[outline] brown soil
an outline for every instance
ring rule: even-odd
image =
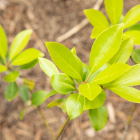
[[[83,10],[87,8],[92,8],[97,0],[0,0],[0,23],[3,27],[7,33],[9,45],[11,43],[15,35],[19,32],[27,28],[31,28],[35,31],[37,35],[33,34],[30,42],[27,47],[33,47],[38,49],[44,52],[46,58],[50,58],[46,48],[43,42],[48,41],[56,41],[56,38],[63,34],[76,25],[82,21],[85,17]],[[25,117],[21,122],[19,119],[19,114],[23,107],[24,109],[24,104],[22,100],[18,97],[14,100],[12,102],[8,102],[4,97],[4,91],[6,84],[2,79],[4,75],[0,75],[0,140],[49,140],[50,138],[48,131],[45,126],[38,111],[34,108],[30,108],[26,110]],[[109,119],[107,124],[104,129],[98,132],[95,132],[90,123],[88,117],[88,112],[84,112],[80,117],[69,122],[60,139],[65,140],[121,140],[123,136],[124,131],[126,122],[132,107],[133,103],[127,101],[119,97],[115,94],[107,91],[107,99],[105,105],[107,106],[109,114]],[[85,63],[88,63],[89,54],[93,41],[90,37],[92,27],[89,23],[88,25],[80,31],[75,35],[62,42],[66,46],[71,49],[74,45],[77,49],[78,55]],[[55,107],[51,109],[46,109],[46,105],[50,102],[54,100],[62,97],[62,95],[56,95],[49,98],[41,107],[49,124],[53,130],[53,133],[56,134],[66,119],[67,115],[61,112],[61,110]],[[38,64],[34,69],[25,71],[21,71],[21,75],[27,78],[34,80],[36,84],[35,90],[43,89],[49,91],[51,88],[50,84],[50,80],[40,69]],[[126,135],[126,140],[140,140],[140,109],[138,104],[133,114],[132,121]],[[124,0],[124,14],[132,7],[138,4],[140,4],[140,0]],[[104,4],[101,4],[101,11],[105,13]]]

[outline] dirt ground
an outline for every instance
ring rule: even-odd
[[[30,41],[27,47],[33,47],[38,49],[44,52],[46,58],[50,58],[46,48],[43,42],[48,41],[55,41],[61,35],[65,33],[70,29],[80,23],[85,17],[83,10],[87,8],[92,8],[97,0],[0,0],[0,23],[5,30],[8,37],[8,42],[11,43],[15,35],[19,32],[25,29],[32,28],[35,32],[32,36]],[[65,140],[123,140],[124,133],[127,120],[131,110],[133,103],[127,101],[121,98],[115,94],[107,91],[107,98],[105,104],[108,110],[109,114],[109,119],[107,124],[100,132],[95,132],[90,123],[88,117],[88,112],[84,112],[80,117],[69,122],[60,139]],[[8,102],[4,97],[4,91],[6,84],[1,78],[5,75],[0,75],[0,140],[49,140],[50,138],[49,134],[44,124],[38,111],[34,108],[29,108],[26,110],[24,119],[20,122],[19,117],[20,111],[24,108],[24,104],[22,100],[18,97],[14,100],[12,102]],[[88,25],[71,37],[62,42],[66,46],[69,48],[76,47],[78,55],[82,60],[84,62],[88,64],[89,55],[93,40],[90,39],[90,35],[92,27],[89,23]],[[46,105],[50,102],[63,96],[61,95],[56,95],[49,98],[41,107],[49,124],[53,130],[53,133],[56,134],[66,119],[67,115],[63,113],[60,109],[55,107],[51,109],[46,109]],[[35,90],[43,89],[49,92],[51,88],[50,83],[50,79],[40,70],[39,64],[36,67],[31,70],[23,71],[22,70],[20,74],[24,77],[35,80],[36,85]],[[137,103],[130,126],[126,132],[126,136],[125,140],[140,140],[140,105]],[[124,0],[124,14],[132,7],[138,4],[140,4],[140,0]],[[104,4],[102,3],[100,10],[105,13]]]

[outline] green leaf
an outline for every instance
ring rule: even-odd
[[[7,82],[14,82],[19,76],[19,72],[18,71],[14,71],[12,72],[11,72],[4,77],[4,80]]]
[[[92,101],[91,101],[86,98],[84,100],[84,110],[93,109],[101,107],[104,103],[106,98],[106,95],[104,90],[102,90],[101,94],[100,94]]]
[[[13,100],[18,94],[18,87],[16,83],[14,82],[10,83],[9,83],[5,90],[5,94],[4,92],[5,96],[5,98],[9,101]]]
[[[84,97],[77,93],[71,95],[67,98],[66,105],[66,109],[69,116],[71,120],[77,117],[82,114],[84,110],[83,111],[84,101]]]
[[[47,105],[47,108],[50,108],[56,106],[62,109],[63,112],[66,113],[66,99],[59,99],[57,100],[56,100],[52,102]]]
[[[127,31],[134,30],[140,30],[140,23],[138,23],[134,25],[127,29]]]
[[[0,64],[0,73],[3,72],[7,71],[7,67],[5,66]]]
[[[84,62],[83,64],[83,74],[82,81],[85,81],[88,76],[89,72],[89,68]]]
[[[24,115],[25,111],[25,109],[23,109],[20,113],[20,120],[23,120]]]
[[[112,58],[119,48],[121,43],[123,30],[123,25],[121,24],[119,25],[115,25],[111,27],[108,28],[98,36],[93,45],[91,50],[89,64],[90,71],[90,75],[94,72],[96,71]]]
[[[52,42],[47,42],[46,45],[51,57],[58,68],[63,71],[63,72],[76,79],[82,80],[82,62],[76,59],[76,58],[68,48],[67,48],[63,45],[58,43]]]
[[[84,10],[84,12],[86,16],[92,25],[96,27],[96,26],[100,26],[105,28],[109,27],[109,24],[107,19],[103,13],[98,10],[92,9],[86,9],[88,10]]]
[[[0,56],[5,59],[7,53],[8,43],[7,42],[7,38],[4,30],[0,24]]]
[[[132,51],[132,55],[131,56],[134,62],[136,63],[140,63],[140,49],[136,49]]]
[[[107,12],[109,18],[112,24],[114,25],[118,23],[119,23],[122,13],[123,9],[123,0],[107,0],[103,1],[105,2],[105,8]]]
[[[74,54],[72,55],[76,55],[76,48],[74,46],[71,50],[71,52]]]
[[[28,63],[31,62],[39,57],[43,57],[44,55],[44,54],[36,49],[32,48],[28,48],[30,49],[27,49],[21,53],[12,61],[12,65],[16,66],[19,65],[23,65]]]
[[[106,125],[108,118],[108,114],[107,110],[105,106],[101,106],[100,108],[94,109],[89,110],[89,119],[92,125],[95,130],[95,131],[99,131],[100,130]]]
[[[97,76],[94,80],[93,82],[97,84],[105,84],[110,82],[116,79],[129,69],[132,68],[128,65],[123,63],[117,63],[113,64],[108,67],[100,73],[99,72],[99,76],[98,74]]]
[[[91,101],[95,99],[101,92],[101,90],[102,90],[100,86],[94,83],[84,83],[80,85],[79,88],[79,92],[85,97]]]
[[[38,59],[36,59],[26,64],[20,66],[19,69],[30,69],[34,67],[38,62]]]
[[[130,56],[133,49],[133,38],[131,38],[133,37],[129,38],[125,40],[123,40],[119,49],[115,55],[113,56],[109,62],[110,64],[117,63],[126,63],[128,60]]]
[[[68,94],[72,93],[75,89],[75,83],[72,78],[70,78],[67,74],[61,73],[57,74],[56,74],[52,76],[51,80],[51,84],[54,90],[59,93],[62,94]]]
[[[93,39],[97,38],[101,32],[105,30],[107,27],[99,26],[95,26],[93,29],[90,37]]]
[[[23,81],[26,86],[31,90],[33,90],[35,85],[35,82],[32,80],[30,80],[23,78]]]
[[[43,58],[39,58],[39,62],[41,69],[46,73],[44,74],[48,75],[51,79],[52,75],[59,73],[58,69],[57,68],[54,64],[54,63],[47,59]]]
[[[119,85],[132,86],[139,85],[140,83],[140,64],[136,64],[138,65],[131,66],[131,68],[118,78],[111,84],[111,86],[114,85]]]
[[[29,41],[32,31],[33,30],[25,30],[23,31],[18,34],[17,35],[14,39],[12,43],[10,49],[10,51],[9,56],[10,54],[9,59],[11,60],[21,52],[25,47]]]
[[[135,88],[124,86],[118,85],[114,85],[116,86],[112,86],[107,89],[109,89],[120,96],[121,97],[129,101],[133,102],[140,103],[140,90],[135,89]]]
[[[123,38],[124,39],[126,39],[130,37],[133,37],[133,41],[135,45],[140,45],[140,30],[130,30],[125,32],[124,31]]]
[[[130,9],[126,15],[123,21],[124,24],[124,28],[127,28],[135,24],[139,21],[140,21],[140,5],[136,5],[136,6]]]
[[[32,104],[38,106],[44,103],[47,98],[57,93],[54,91],[54,90],[48,93],[46,91],[40,90],[35,92],[32,94],[31,100]]]
[[[20,93],[21,97],[25,103],[26,102],[27,102],[29,98],[29,91],[26,85],[23,84],[20,88]]]

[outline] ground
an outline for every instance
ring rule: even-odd
[[[25,29],[32,28],[34,32],[31,38],[30,42],[27,47],[33,47],[39,49],[45,53],[45,57],[51,59],[44,44],[45,41],[56,41],[58,37],[66,32],[73,27],[80,23],[85,17],[83,10],[87,8],[92,8],[97,0],[29,0],[0,0],[0,23],[5,30],[8,37],[9,46],[13,39],[16,34],[21,31]],[[6,84],[1,78],[5,75],[0,75],[0,140],[49,140],[50,138],[48,131],[45,126],[38,111],[34,108],[27,108],[24,119],[21,122],[19,119],[19,114],[22,109],[24,105],[23,101],[18,97],[14,100],[12,102],[8,102],[4,97],[4,91]],[[107,124],[104,129],[98,132],[95,132],[90,123],[88,117],[88,112],[83,113],[80,117],[69,122],[60,139],[63,140],[107,140],[121,140],[123,136],[126,123],[132,107],[133,103],[127,101],[121,98],[115,94],[107,91],[107,99],[105,104],[108,110],[109,114],[109,119]],[[71,49],[72,47],[76,47],[78,55],[82,60],[84,62],[88,64],[89,55],[93,40],[90,39],[90,35],[92,27],[89,23],[88,25],[71,37],[62,42],[66,46]],[[56,134],[68,116],[65,114],[58,108],[46,109],[46,105],[50,102],[61,97],[63,95],[55,95],[47,100],[41,107],[49,124],[53,130],[53,133]],[[35,80],[36,85],[35,90],[43,89],[47,91],[51,90],[50,79],[43,73],[38,65],[31,70],[23,71],[22,70],[20,74],[24,77]],[[128,130],[126,134],[126,140],[140,140],[140,106],[138,103],[132,117],[132,121]],[[132,7],[138,4],[140,4],[140,0],[124,0],[124,14]],[[104,5],[103,2],[100,9],[104,14],[105,12]]]

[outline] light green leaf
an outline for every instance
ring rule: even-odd
[[[93,82],[97,84],[105,84],[110,82],[116,79],[129,69],[132,68],[128,65],[123,63],[117,63],[113,64],[108,67],[100,73],[99,72],[99,76],[98,74],[97,76],[94,80]]]
[[[62,94],[68,94],[72,93],[75,89],[75,83],[72,78],[68,76],[69,75],[62,73],[58,73],[60,74],[56,74],[52,76],[51,80],[51,84],[54,90],[59,93]]]
[[[35,82],[33,80],[29,80],[25,78],[23,78],[23,81],[26,86],[31,90],[33,90],[35,85]]]
[[[25,111],[25,109],[23,109],[20,113],[20,120],[23,120],[24,115]]]
[[[29,91],[26,85],[23,84],[20,88],[20,93],[21,97],[25,103],[26,102],[27,102],[29,98]]]
[[[140,45],[140,30],[130,30],[125,32],[124,31],[123,38],[123,39],[127,39],[129,37],[133,37],[133,41],[135,45]]]
[[[133,49],[133,38],[131,38],[133,37],[129,38],[125,40],[123,40],[119,49],[115,55],[113,56],[109,62],[110,64],[117,63],[126,63],[128,60],[130,56]]]
[[[111,86],[107,89],[109,89],[120,96],[121,97],[129,101],[137,103],[140,103],[140,90],[135,89],[135,88],[124,86],[118,85],[114,85],[116,86]]]
[[[90,75],[94,72],[96,71],[112,58],[114,55],[118,50],[120,46],[122,38],[123,29],[123,25],[121,24],[119,25],[115,25],[111,27],[108,28],[98,36],[93,45],[91,50],[89,64],[90,71]]]
[[[99,131],[100,130],[106,125],[108,118],[108,114],[107,110],[105,106],[101,106],[100,108],[94,109],[89,110],[89,119],[92,125],[95,130],[95,131]]]
[[[123,21],[124,24],[124,28],[127,28],[135,24],[139,21],[140,21],[140,5],[136,5],[136,6],[130,9],[126,15]]]
[[[102,90],[100,86],[94,83],[84,83],[80,85],[79,88],[79,92],[85,97],[91,101],[95,99],[101,92],[101,90]]]
[[[92,25],[96,27],[97,26],[101,26],[106,28],[109,27],[109,24],[107,19],[103,13],[98,10],[92,9],[86,9],[88,10],[84,10],[84,12],[86,16]]]
[[[77,117],[82,114],[84,110],[83,111],[84,101],[84,97],[77,93],[71,95],[67,98],[66,105],[66,109],[69,116],[71,120]]]
[[[82,66],[82,62],[76,59],[76,58],[68,48],[67,48],[63,45],[58,43],[52,42],[47,42],[46,45],[51,57],[52,57],[53,60],[57,67],[65,73],[72,77],[76,79],[78,79],[82,81],[82,71],[83,73]]]
[[[44,74],[48,75],[51,79],[52,75],[59,73],[58,69],[57,68],[54,64],[54,63],[47,59],[43,58],[39,58],[39,62],[41,69],[46,73]]]
[[[138,23],[134,25],[127,29],[127,31],[134,30],[140,30],[140,23]]]
[[[84,110],[94,109],[97,108],[101,107],[104,103],[106,98],[106,95],[104,90],[102,90],[101,94],[100,94],[92,101],[91,101],[86,98],[84,100]]]
[[[4,80],[7,82],[14,82],[19,76],[19,72],[18,71],[14,71],[12,72],[11,72],[4,77]]]
[[[31,100],[32,104],[38,106],[44,103],[47,98],[57,93],[54,91],[54,90],[48,93],[46,91],[40,90],[35,92],[32,94]]]
[[[101,32],[105,30],[107,27],[101,26],[95,26],[92,30],[91,36],[89,36],[93,39],[97,38]]]
[[[7,69],[7,67],[3,65],[0,64],[0,73],[3,72],[5,72]]]
[[[109,17],[110,20],[113,25],[117,24],[118,23],[119,23],[122,13],[123,9],[123,0],[107,0],[103,1],[105,2],[105,8]]]
[[[140,49],[136,49],[132,51],[132,55],[131,56],[134,62],[136,63],[140,63]]]
[[[9,83],[5,90],[5,94],[4,92],[5,96],[5,98],[9,101],[13,100],[18,94],[18,87],[16,83],[14,82],[10,83]]]
[[[10,49],[10,51],[9,56],[10,54],[9,59],[11,60],[21,52],[25,47],[29,41],[32,31],[33,30],[25,30],[23,31],[18,34],[17,35],[14,39],[12,43]]]
[[[52,102],[47,105],[47,108],[50,108],[56,106],[62,109],[63,112],[66,113],[66,99],[59,99],[57,100],[56,100]]]
[[[84,62],[83,65],[83,74],[82,81],[85,81],[89,73],[89,68]]]
[[[75,56],[76,54],[76,48],[74,46],[71,50],[71,51]]]
[[[0,24],[0,56],[5,59],[7,53],[8,43],[7,42],[7,38],[4,30]]]
[[[111,86],[114,85],[120,85],[131,86],[140,85],[140,64],[136,64],[138,65],[131,66],[131,68],[118,78],[111,84]]]
[[[38,63],[38,59],[36,59],[26,64],[20,66],[19,69],[30,69],[34,67],[36,67],[34,66]]]
[[[43,57],[44,55],[44,54],[36,49],[32,48],[28,48],[30,49],[27,49],[21,53],[12,61],[12,65],[16,66],[19,65],[23,65],[28,63],[31,62],[39,57]]]

